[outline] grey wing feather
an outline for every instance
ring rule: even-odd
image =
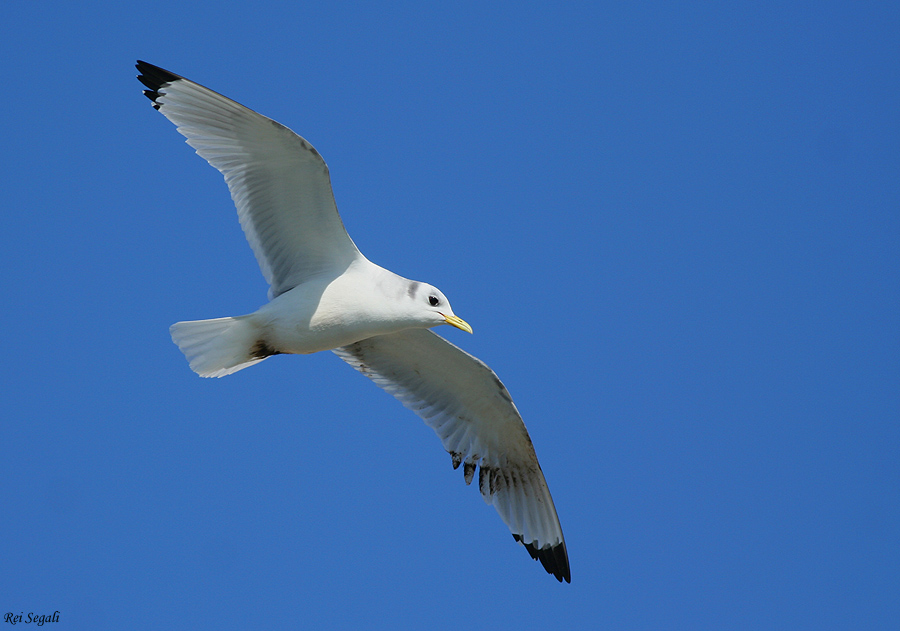
[[[149,88],[145,93],[159,111],[174,123],[197,153],[223,174],[238,212],[240,222],[270,288],[270,297],[275,297],[317,274],[340,275],[360,254],[344,228],[334,201],[328,168],[320,155],[307,141],[286,127],[196,83],[145,62],[138,62],[139,80]]]
[[[456,469],[462,464],[466,483],[473,481],[478,467],[478,487],[486,502],[493,505],[518,541],[559,580],[570,581],[570,570],[562,531],[550,493],[525,426],[507,390],[487,365],[427,329],[409,329],[397,333],[373,337],[333,351],[340,357],[414,411],[438,434]]]

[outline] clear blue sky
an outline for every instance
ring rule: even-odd
[[[900,612],[900,9],[896,2],[596,3],[445,3],[171,2],[6,3],[0,24],[3,83],[3,362],[0,371],[0,612],[62,612],[53,629],[273,628],[478,629],[898,629]],[[507,384],[527,423],[559,512],[571,558],[572,585],[560,585],[521,549],[420,420],[332,354],[276,358],[219,381],[195,377],[166,331],[174,321],[247,313],[265,302],[266,286],[242,235],[224,183],[142,95],[133,65],[138,57],[194,79],[288,125],[311,141],[329,163],[338,205],[351,236],[369,258],[405,276],[435,283],[476,331],[473,337],[445,326],[440,332],[490,364]]]

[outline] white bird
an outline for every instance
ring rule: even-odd
[[[478,468],[478,487],[485,501],[494,506],[519,543],[558,580],[570,582],[570,569],[561,525],[527,430],[505,386],[487,365],[427,329],[446,323],[471,333],[471,326],[454,314],[445,296],[436,287],[399,276],[365,259],[347,234],[336,208],[328,168],[320,155],[307,141],[284,126],[194,82],[143,61],[137,61],[138,77],[154,107],[173,123],[195,151],[224,175],[243,229],[269,287],[269,302],[250,315],[175,323],[169,331],[191,366],[202,377],[223,377],[280,353],[305,354],[329,349],[414,411],[438,434],[456,469],[462,464],[466,484],[471,483]]]

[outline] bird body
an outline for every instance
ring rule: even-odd
[[[444,297],[434,288],[399,276],[361,257],[351,264],[342,275],[332,278],[324,274],[314,277],[276,297],[251,314],[232,318],[179,322],[173,325],[170,330],[175,341],[188,357],[191,367],[203,377],[222,377],[276,354],[306,354],[339,348],[366,338],[397,332],[410,328],[429,328],[446,322],[448,316],[455,317],[448,305],[440,312],[423,309],[421,291],[430,291],[432,295]]]

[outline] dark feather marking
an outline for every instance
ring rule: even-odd
[[[465,482],[468,486],[472,481],[476,466],[475,461],[467,460],[464,464],[464,476]]]
[[[500,379],[495,376],[494,379],[497,386],[498,386],[500,395],[509,403],[513,403],[511,396],[507,389],[504,385],[500,380]]]
[[[484,496],[489,496],[493,494],[490,481],[491,475],[493,470],[483,464],[479,469],[479,491]]]
[[[407,289],[407,292],[410,298],[414,298],[420,283],[416,281],[411,281]]]
[[[499,468],[486,466],[482,463],[479,472],[479,489],[483,496],[493,496],[505,486],[505,478]]]
[[[564,579],[567,583],[571,582],[569,563],[564,541],[554,546],[546,546],[539,549],[535,547],[533,543],[524,543],[522,536],[514,533],[513,536],[515,540],[523,545],[533,559],[539,560],[547,572],[554,575],[561,583]]]
[[[321,157],[317,150],[307,141],[303,138],[298,136],[302,148],[308,151],[317,157]],[[273,123],[280,128],[288,130],[288,128],[281,124],[273,120]]]
[[[492,476],[490,482],[492,495],[506,487],[506,479],[503,474],[499,469],[494,469],[492,472]]]
[[[481,467],[478,471],[478,490],[484,495],[492,497],[506,485],[506,478],[503,477],[503,473],[498,467],[486,467],[482,462]]]
[[[142,73],[136,78],[149,89],[143,92],[153,103],[154,108],[159,109],[161,105],[157,100],[161,94],[160,89],[167,85],[184,78],[173,73],[143,61],[137,61],[136,68]]]
[[[450,452],[452,460],[452,465],[454,470],[458,469],[462,461],[462,455],[458,452]]]
[[[251,357],[261,359],[274,355],[281,354],[281,352],[269,346],[265,340],[260,339],[251,347],[250,352]]]

